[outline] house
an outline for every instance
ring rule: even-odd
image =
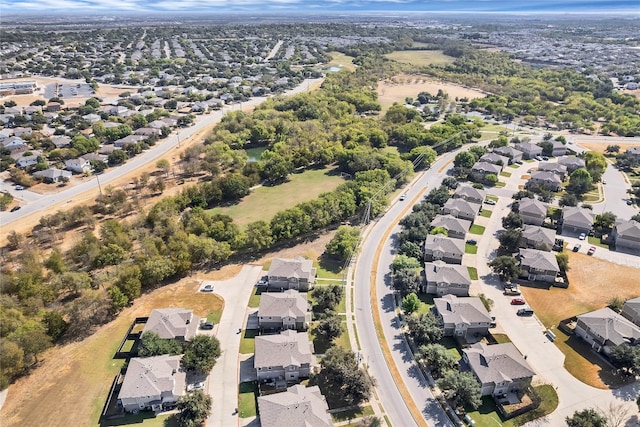
[[[188,341],[195,336],[200,322],[200,317],[193,314],[193,311],[181,308],[165,308],[163,309],[154,309],[151,313],[143,330],[143,334],[147,332],[153,332],[163,339],[175,339],[181,341]]]
[[[447,236],[453,238],[460,239],[464,239],[471,226],[471,222],[463,219],[457,218],[451,215],[437,215],[431,223],[431,228],[441,227],[447,230]]]
[[[57,148],[66,148],[70,146],[72,140],[70,136],[64,135],[55,135],[50,138],[52,144]]]
[[[456,189],[453,195],[454,198],[461,198],[471,203],[482,204],[486,196],[486,191],[481,189],[476,188],[470,185],[459,185]]]
[[[531,384],[532,378],[536,374],[512,342],[490,345],[483,343],[477,343],[463,350],[463,363],[470,369],[481,384],[481,395],[499,398],[506,396],[511,393],[516,393],[526,390]]]
[[[148,127],[143,127],[135,130],[134,133],[135,135],[139,135],[147,137],[156,136],[160,136],[161,134],[161,129]]]
[[[528,248],[532,248],[545,251],[550,251],[555,243],[555,230],[532,225],[525,225],[522,230],[522,243]]]
[[[640,297],[630,299],[625,302],[622,310],[621,315],[636,325],[640,327]]]
[[[46,104],[46,111],[49,112],[59,112],[61,109],[61,104],[57,102],[50,102]]]
[[[16,136],[12,136],[3,140],[0,144],[3,148],[7,149],[13,152],[14,151],[24,148],[26,149],[27,145],[25,141],[21,138]]]
[[[465,243],[463,240],[450,238],[442,235],[428,235],[425,241],[424,250],[424,258],[425,262],[441,260],[447,263],[456,264],[461,264],[463,255],[465,250]]]
[[[552,145],[553,145],[552,154],[553,157],[563,156],[567,154],[567,148],[566,144],[565,144],[560,141],[555,140],[551,141]]]
[[[140,142],[146,139],[146,137],[141,135],[129,135],[127,136],[122,138],[115,141],[114,140],[113,146],[117,148],[121,148],[128,144],[131,144]]]
[[[473,221],[478,213],[480,212],[482,206],[481,204],[471,203],[461,198],[450,198],[445,204],[442,209],[442,214],[448,214],[457,218]]]
[[[333,422],[328,411],[328,405],[318,386],[306,387],[302,385],[295,385],[290,387],[284,392],[261,396],[257,399],[261,427],[333,427]]]
[[[625,153],[629,155],[631,157],[635,158],[636,160],[640,160],[640,147],[636,147],[638,146],[634,147],[631,147],[626,149]]]
[[[483,162],[491,163],[496,165],[501,166],[501,170],[509,164],[509,158],[505,156],[500,155],[494,152],[489,152],[480,157],[478,161]]]
[[[91,113],[83,116],[82,117],[83,119],[91,124],[93,124],[101,120],[101,116],[97,114]]]
[[[519,205],[518,214],[522,217],[524,224],[542,225],[547,215],[547,205],[544,203],[535,199],[524,198],[519,201]]]
[[[512,147],[500,147],[493,149],[493,153],[495,153],[501,156],[507,157],[509,160],[509,164],[517,163],[522,161],[523,152]]]
[[[502,170],[502,166],[497,165],[489,162],[480,161],[475,163],[471,169],[471,175],[477,180],[482,180],[488,175],[492,174],[498,176]]]
[[[306,330],[311,322],[311,314],[309,310],[309,304],[306,293],[300,293],[292,288],[284,292],[280,293],[267,292],[262,293],[258,313],[259,325],[261,329],[287,329]]]
[[[118,401],[126,411],[136,413],[143,410],[152,410],[156,412],[173,408],[176,404],[178,399],[185,394],[186,373],[180,366],[181,355],[162,355],[146,358],[133,358],[129,361],[127,369],[118,397]]]
[[[425,263],[425,270],[426,282],[423,288],[423,292],[440,296],[450,294],[458,296],[468,296],[471,281],[467,267],[455,264],[446,264],[442,261],[436,261],[431,263]]]
[[[526,280],[533,281],[554,282],[560,270],[554,253],[533,249],[526,249],[520,248],[518,257],[520,264],[521,273],[520,274],[521,277],[526,277]]]
[[[640,251],[640,222],[633,220],[624,220],[620,219],[617,220],[612,233],[612,239],[616,248]]]
[[[277,335],[264,335],[255,337],[255,349],[254,366],[259,381],[266,381],[270,380],[279,381],[296,382],[301,378],[308,378],[312,370],[316,365],[316,359],[313,353],[313,345],[310,341],[306,332],[297,332],[293,330],[286,330]]]
[[[563,165],[553,162],[541,162],[538,167],[538,171],[542,171],[551,172],[559,176],[563,180],[567,177],[567,167]]]
[[[38,164],[38,160],[41,156],[40,152],[36,154],[33,154],[26,156],[19,157],[16,161],[16,166],[19,168],[24,168]]]
[[[81,157],[90,162],[93,161],[99,161],[104,162],[106,163],[108,159],[108,156],[100,154],[92,153],[87,153]]]
[[[18,137],[27,136],[28,136],[32,134],[32,129],[27,127],[17,127],[13,129],[14,136]]]
[[[557,163],[566,167],[567,169],[567,173],[570,174],[574,171],[580,168],[585,168],[585,161],[578,157],[563,156],[563,157],[558,158]]]
[[[80,158],[67,160],[63,163],[65,163],[65,168],[75,173],[86,173],[91,171],[92,169],[90,161],[82,157],[78,157]]]
[[[565,206],[562,211],[561,226],[562,233],[572,232],[577,234],[582,233],[589,234],[592,228],[594,220],[594,215],[591,210],[579,207],[575,207]]]
[[[535,144],[528,142],[522,142],[514,146],[515,149],[521,151],[524,159],[532,159],[542,154],[542,148]]]
[[[439,298],[434,298],[434,313],[439,319],[444,329],[444,336],[471,337],[486,336],[488,333],[492,318],[479,297],[458,297],[454,295],[445,295]]]
[[[607,307],[577,316],[577,323],[575,329],[575,334],[590,344],[592,348],[598,352],[603,352],[608,355],[613,347],[623,344],[636,345],[640,343],[640,327],[614,311]]]
[[[552,172],[542,171],[535,171],[530,174],[530,179],[526,182],[525,187],[529,188],[532,186],[537,186],[546,188],[548,190],[555,192],[559,191],[562,187],[562,180],[559,176]]]
[[[45,183],[51,183],[67,181],[71,178],[72,174],[68,171],[60,170],[56,168],[49,168],[49,169],[33,173],[33,175],[37,177],[41,177]]]
[[[268,289],[274,290],[295,289],[301,291],[306,291],[310,289],[315,282],[316,275],[316,271],[311,260],[307,260],[303,258],[290,259],[274,258],[272,261],[267,275],[268,279]]]

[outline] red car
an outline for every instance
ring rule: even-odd
[[[596,247],[595,246],[591,246],[588,251],[587,254],[589,255],[593,255],[595,253],[596,249]]]
[[[524,305],[527,303],[521,298],[515,298],[511,300],[511,305]]]

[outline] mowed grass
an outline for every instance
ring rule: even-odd
[[[374,414],[373,408],[369,405],[354,409],[332,413],[331,416],[334,423],[344,422],[359,418],[375,415]]]
[[[256,408],[256,387],[254,383],[250,382],[245,382],[239,384],[238,403],[238,409],[239,417],[242,418],[254,417],[257,413]]]
[[[473,224],[470,228],[469,232],[472,234],[478,235],[482,235],[484,232],[486,227],[475,224]]]
[[[116,319],[100,328],[86,339],[63,346],[56,346],[43,354],[41,365],[28,376],[22,379],[12,386],[2,412],[2,427],[15,426],[31,426],[44,425],[54,427],[97,425],[113,379],[125,361],[112,359],[116,349],[133,319],[137,317],[148,316],[152,308],[181,307],[192,309],[198,316],[204,316],[213,311],[222,311],[224,302],[218,295],[198,292],[199,282],[191,279],[184,279],[173,284],[165,286],[142,296],[135,301],[134,305],[125,309]],[[67,402],[74,402],[73,407],[68,406]]]
[[[484,209],[480,212],[479,216],[489,218],[491,216],[492,212],[491,210]]]
[[[332,51],[328,53],[333,58],[330,62],[326,64],[325,68],[336,67],[341,67],[341,68],[349,71],[353,71],[356,69],[356,65],[353,62],[354,57],[346,55],[341,52]]]
[[[404,50],[402,51],[395,51],[385,55],[386,58],[394,60],[401,63],[406,63],[418,66],[439,65],[452,63],[456,58],[443,54],[443,52],[438,50]]]
[[[137,414],[127,414],[124,418],[120,418],[109,420],[107,420],[100,424],[102,426],[130,426],[132,425],[146,427],[179,427],[175,414],[154,416],[153,412],[148,411]]]
[[[468,272],[471,280],[478,280],[478,275],[477,268],[475,267],[467,267]]]
[[[478,249],[476,245],[472,245],[467,243],[465,243],[465,253],[468,254],[476,254]]]
[[[238,203],[234,205],[223,207],[218,207],[208,210],[213,214],[224,214],[233,218],[238,224],[243,225],[259,220],[270,221],[276,213],[287,207],[292,207],[298,203],[315,199],[322,193],[333,191],[336,187],[345,182],[339,175],[337,169],[333,168],[314,170],[308,170],[301,173],[290,175],[288,182],[274,186],[262,186],[255,189]]]
[[[569,285],[567,289],[558,288],[542,289],[521,287],[521,291],[541,322],[548,328],[553,329],[557,336],[555,343],[565,355],[565,368],[579,380],[591,386],[604,389],[621,384],[619,379],[612,375],[610,366],[591,351],[588,346],[575,336],[569,337],[556,328],[561,320],[584,313],[605,307],[611,298],[618,297],[623,300],[640,296],[640,289],[637,278],[640,277],[640,269],[610,263],[584,254],[569,252],[569,265],[570,269],[568,273]]]

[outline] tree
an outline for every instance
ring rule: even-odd
[[[25,363],[26,366],[37,364],[38,360],[37,358],[38,354],[50,347],[52,342],[51,337],[46,332],[45,326],[41,323],[34,320],[29,320],[22,324],[6,338],[18,344],[24,353]]]
[[[119,313],[123,308],[127,306],[129,302],[129,298],[122,292],[118,286],[114,285],[107,288],[107,293],[111,300],[111,312],[115,314]]]
[[[331,256],[343,262],[350,259],[358,243],[360,236],[360,231],[358,227],[344,225],[339,227],[336,233],[326,247],[326,253]]]
[[[402,308],[405,314],[406,315],[410,315],[416,311],[420,308],[421,302],[417,295],[415,293],[411,293],[404,297],[402,301]]]
[[[158,160],[156,163],[156,167],[161,170],[165,173],[165,176],[168,176],[169,171],[170,167],[170,164],[168,160],[163,158],[163,159]]]
[[[602,214],[598,214],[595,216],[594,225],[596,229],[602,233],[613,228],[617,218],[615,214],[611,212],[603,212]]]
[[[620,313],[622,310],[624,306],[624,302],[626,302],[621,298],[616,296],[608,300],[608,304],[607,306],[614,311],[618,313]]]
[[[509,255],[517,252],[523,241],[522,236],[522,232],[518,229],[508,229],[499,235],[498,239],[500,243],[500,246],[498,252],[502,255]]]
[[[452,400],[454,407],[465,406],[470,406],[475,409],[479,407],[482,402],[480,385],[471,372],[462,372],[455,370],[447,370],[444,374],[437,382],[438,386],[446,393],[448,398]]]
[[[561,272],[565,272],[569,271],[569,257],[567,253],[558,253],[557,255],[556,253],[556,258],[558,265],[559,268]]]
[[[442,234],[440,235],[448,236],[448,231],[446,228],[442,227],[435,227],[428,233],[431,235],[435,235]]]
[[[49,335],[53,341],[56,341],[62,337],[68,328],[68,324],[60,313],[56,311],[46,311],[43,316],[42,321],[46,328],[47,335]]]
[[[632,375],[636,375],[640,374],[640,348],[636,346],[632,346],[626,343],[612,347],[609,356],[611,362],[619,369],[626,371]]]
[[[180,427],[197,427],[201,426],[209,415],[212,404],[212,399],[210,395],[201,390],[195,390],[194,392],[188,393],[180,397],[177,403],[177,408],[180,412],[177,416],[177,422]]]
[[[608,145],[605,150],[606,153],[611,154],[615,153],[619,153],[620,149],[620,146],[616,144],[614,145]]]
[[[584,154],[583,158],[585,162],[585,167],[588,172],[593,179],[594,182],[599,182],[602,175],[606,169],[607,165],[606,159],[604,155],[600,153],[592,151],[589,151]]]
[[[220,343],[215,336],[201,335],[197,335],[187,343],[182,360],[182,365],[187,369],[195,369],[198,373],[206,374],[212,369],[215,364],[217,359],[221,354]]]
[[[429,344],[439,341],[443,335],[443,330],[440,325],[439,321],[435,315],[431,313],[422,313],[418,314],[414,314],[407,317],[407,325],[409,332],[417,346]]]
[[[260,220],[248,224],[245,233],[246,239],[245,243],[247,248],[258,251],[270,247],[273,242],[273,238],[270,226],[266,221]]]
[[[416,259],[412,257],[409,257],[405,255],[395,255],[392,265],[392,270],[395,272],[405,269],[415,269],[420,268],[420,262]]]
[[[393,275],[393,285],[396,290],[403,296],[418,292],[422,283],[422,279],[419,273],[415,269],[411,268],[402,268],[402,269],[395,271]]]
[[[573,417],[566,417],[565,421],[569,427],[607,427],[607,422],[606,418],[593,409],[584,409],[586,410],[578,411],[574,412]]]
[[[455,156],[454,162],[454,166],[459,167],[471,169],[477,160],[476,156],[472,153],[468,151],[462,151]]]
[[[312,298],[316,301],[315,310],[319,312],[323,312],[329,310],[333,310],[344,296],[344,289],[339,285],[330,285],[328,286],[315,286],[312,292]]]
[[[499,256],[488,263],[488,265],[494,273],[499,275],[501,281],[505,282],[513,280],[519,277],[520,269],[518,263],[516,259],[510,256]]]
[[[488,184],[486,185],[494,186],[497,184],[498,180],[498,178],[496,174],[488,174],[484,176],[484,181]]]
[[[584,168],[579,168],[570,175],[569,184],[566,189],[570,192],[574,194],[581,195],[591,190],[593,183],[593,179],[590,173]]]
[[[523,218],[518,214],[513,212],[509,212],[508,215],[502,218],[502,226],[506,229],[517,229],[522,228],[523,224]]]
[[[430,344],[421,346],[418,350],[420,356],[428,366],[435,378],[440,378],[445,371],[457,369],[458,363],[458,357],[455,356],[440,344]]]
[[[560,207],[569,206],[577,206],[579,201],[578,197],[574,194],[569,193],[565,193],[562,197],[559,202]]]
[[[338,337],[343,333],[342,325],[342,321],[340,316],[336,314],[332,314],[319,321],[318,325],[315,327],[315,331],[318,336],[325,340],[329,342]]]
[[[162,355],[166,354],[173,355],[181,354],[183,349],[181,344],[177,340],[171,339],[161,339],[158,334],[153,332],[145,332],[141,337],[140,345],[138,351],[138,355],[141,357],[148,357]]]
[[[14,198],[11,194],[4,192],[0,194],[0,211],[5,211],[8,206],[13,202]]]

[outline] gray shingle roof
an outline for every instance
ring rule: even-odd
[[[434,299],[434,303],[445,324],[452,324],[456,325],[463,324],[467,324],[490,323],[492,319],[479,297],[458,297],[450,294],[442,297]]]
[[[562,184],[562,179],[558,175],[552,172],[539,170],[531,173],[531,180],[547,182],[555,184]]]
[[[425,263],[425,274],[428,282],[446,283],[455,284],[471,285],[471,280],[466,266],[454,264],[447,264],[441,261],[436,261],[432,263]]]
[[[582,158],[568,156],[558,157],[558,163],[567,167],[568,168],[581,168],[585,167],[585,162]]]
[[[180,367],[181,355],[172,356],[168,355],[163,355],[145,358],[132,358],[129,363],[121,389],[118,396],[119,399],[128,398],[143,398],[162,395],[164,393],[170,393],[176,396],[180,396],[184,394],[185,388],[186,374]]]
[[[440,250],[445,253],[464,254],[464,241],[460,239],[454,239],[441,235],[428,235],[425,242],[425,249],[428,249],[432,251]]]
[[[449,198],[443,207],[443,209],[445,212],[454,210],[459,212],[463,212],[469,215],[473,216],[477,215],[481,208],[481,205],[479,204],[469,202],[461,198]]]
[[[289,278],[293,277],[300,278],[305,278],[310,281],[315,277],[316,269],[312,267],[313,261],[302,258],[290,259],[274,258],[271,263],[268,273],[268,276],[279,277],[285,277]]]
[[[491,173],[498,175],[501,171],[501,167],[495,164],[483,161],[479,161],[473,165],[472,170],[476,172]]]
[[[586,325],[591,332],[609,341],[615,345],[620,345],[635,340],[640,340],[640,328],[619,314],[607,307],[597,310],[577,316],[577,319]]]
[[[268,292],[262,293],[258,312],[259,316],[282,317],[304,317],[308,310],[308,302],[306,293],[300,293],[292,289],[281,293]]]
[[[255,339],[255,351],[254,368],[264,368],[282,366],[301,366],[305,364],[315,365],[316,360],[313,354],[313,348],[312,344],[309,340],[307,333],[301,333],[291,330],[286,330],[277,335],[269,335],[257,336]]]
[[[552,271],[559,272],[559,268],[555,254],[549,252],[532,249],[520,249],[519,254],[521,266],[525,266],[537,270]]]
[[[549,162],[543,162],[539,164],[538,169],[540,171],[546,171],[553,172],[557,174],[563,174],[563,175],[567,173],[567,167],[563,165],[557,163]]]
[[[483,200],[486,196],[486,190],[478,189],[470,185],[459,185],[456,189],[454,193],[454,197],[469,198],[479,200]]]
[[[618,220],[616,223],[616,232],[619,238],[630,238],[635,240],[640,238],[640,223],[636,221],[632,220]]]
[[[183,338],[185,340],[189,340],[195,335],[200,321],[200,317],[193,314],[193,311],[180,308],[167,308],[163,309],[156,309],[152,311],[142,332],[155,332],[160,338],[167,339]]]
[[[536,374],[517,349],[512,343],[507,343],[492,345],[487,345],[483,343],[476,343],[467,349],[463,350],[470,367],[483,384],[499,383],[532,377]]]
[[[499,164],[500,161],[503,166],[505,166],[508,164],[509,158],[505,156],[502,156],[496,153],[490,152],[482,156],[479,160],[481,162],[487,162],[495,164]]]
[[[567,206],[563,208],[562,217],[563,223],[582,226],[588,228],[592,226],[594,219],[594,215],[591,210],[580,207],[575,207]]]
[[[528,240],[534,241],[539,244],[546,244],[552,246],[555,241],[555,232],[554,230],[531,225],[527,225],[523,227],[522,233],[522,237]]]
[[[449,231],[453,231],[462,234],[466,234],[469,230],[471,225],[471,221],[466,220],[457,218],[451,215],[447,214],[448,215],[437,215],[431,223],[431,227],[443,227]]]
[[[547,205],[540,201],[533,199],[528,198],[524,198],[519,201],[519,212],[523,214],[527,214],[533,216],[538,216],[545,217],[547,213]]]
[[[494,149],[493,152],[497,153],[497,154],[511,158],[515,156],[521,156],[523,152],[512,147],[506,146],[508,147],[499,147]]]
[[[306,387],[302,385],[296,385],[288,388],[286,392],[279,393],[258,397],[258,403],[260,418],[261,427],[330,427],[334,425],[328,412],[328,405],[318,386]]]

